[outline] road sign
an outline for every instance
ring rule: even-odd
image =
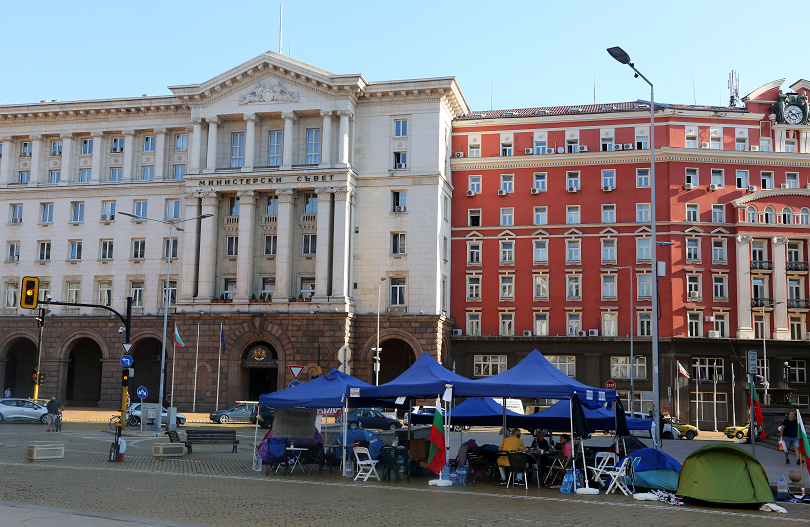
[[[297,386],[302,385],[302,382],[297,380],[294,380],[289,383],[289,387],[291,388]]]
[[[609,379],[609,380],[606,381],[605,386],[606,389],[614,389],[616,388],[616,384],[615,381]]]
[[[120,358],[120,362],[123,367],[125,368],[129,368],[133,363],[133,358],[129,355],[125,355]]]
[[[133,345],[132,343],[122,343],[122,345],[124,349],[124,353],[127,355],[128,355]]]
[[[140,399],[144,399],[147,397],[148,393],[147,389],[145,387],[141,386],[136,390],[137,395]]]
[[[289,366],[289,369],[295,380],[297,380],[300,375],[304,369],[304,367],[298,366]]]
[[[758,371],[757,351],[753,350],[748,350],[748,373],[756,375]]]

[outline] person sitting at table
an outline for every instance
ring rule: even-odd
[[[570,436],[566,434],[562,434],[560,437],[560,444],[562,447],[563,457],[570,457],[572,452],[572,447],[571,440]]]
[[[532,449],[538,449],[546,452],[550,450],[550,446],[548,442],[545,438],[544,433],[540,430],[536,430],[536,436],[531,446]]]
[[[516,451],[525,452],[526,448],[520,437],[520,430],[516,428],[511,431],[511,436],[504,439],[499,448],[500,451],[510,452],[511,451]],[[508,455],[503,455],[498,458],[499,471],[504,482],[507,478],[506,473],[506,467],[510,466]]]

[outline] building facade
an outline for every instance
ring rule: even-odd
[[[373,382],[373,359],[380,323],[381,382],[393,378],[422,353],[449,361],[450,215],[450,137],[453,118],[470,112],[454,77],[369,83],[362,75],[338,75],[269,51],[204,83],[169,87],[173,95],[72,102],[51,101],[0,106],[0,202],[8,211],[0,285],[4,294],[0,317],[0,377],[17,397],[32,394],[31,371],[36,365],[37,329],[32,312],[18,308],[21,276],[40,276],[43,299],[106,305],[124,312],[127,295],[133,298],[134,383],[148,387],[151,399],[157,399],[164,305],[168,296],[170,334],[175,324],[187,347],[167,354],[167,389],[175,376],[175,405],[211,409],[218,397],[226,404],[285,387],[292,378],[287,366],[305,366],[303,379],[338,366],[346,357],[346,371]],[[120,322],[103,309],[51,305],[44,331],[40,369],[48,375],[40,393],[81,404],[114,404],[120,394]],[[183,231],[171,233],[165,222],[178,222]]]
[[[657,233],[659,262],[664,262],[665,275],[658,278],[660,304],[661,408],[706,430],[746,420],[745,351],[759,350],[761,392],[766,377],[771,404],[808,404],[808,243],[810,239],[810,128],[807,99],[810,82],[802,80],[781,91],[782,80],[767,84],[747,96],[741,105],[726,107],[655,104],[655,132],[650,131],[650,102],[472,112],[454,120],[452,169],[454,190],[452,316],[456,323],[452,353],[459,373],[473,377],[497,374],[536,347],[563,371],[585,383],[602,386],[611,379],[628,404],[631,367],[635,381],[635,411],[648,411],[652,405],[651,359],[652,283],[650,133],[655,133]],[[692,382],[677,376],[678,362],[691,374]],[[638,360],[630,365],[630,334]]]

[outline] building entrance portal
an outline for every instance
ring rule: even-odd
[[[241,366],[242,396],[248,401],[257,401],[260,395],[275,392],[278,388],[278,357],[274,347],[266,342],[255,342],[248,346],[243,356]]]
[[[381,342],[380,346],[382,350],[380,353],[381,361],[379,380],[379,384],[384,384],[394,379],[401,374],[415,362],[415,355],[411,346],[403,340],[395,338]],[[373,384],[374,378],[371,379]]]
[[[148,397],[143,401],[155,403],[161,400],[159,392],[161,353],[162,348],[161,341],[155,338],[147,337],[134,345],[131,351],[133,359],[134,377],[130,380],[129,393],[132,402],[140,402],[135,392],[139,386],[144,386],[148,392]],[[166,366],[166,371],[170,372],[171,368],[170,351],[167,349]],[[168,384],[164,384],[166,391],[170,389]]]
[[[13,342],[9,348],[5,368],[4,382],[2,390],[9,388],[13,397],[28,398],[33,397],[34,391],[34,385],[32,381],[33,372],[36,367],[36,357],[37,351],[36,344],[26,338],[20,338]]]
[[[65,398],[73,406],[96,406],[101,396],[102,372],[102,353],[100,348],[94,340],[87,338],[83,338],[76,342],[69,353],[69,357]]]

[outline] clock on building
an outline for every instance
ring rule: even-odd
[[[791,104],[785,108],[784,114],[784,118],[787,123],[792,124],[797,124],[801,123],[804,119],[804,112],[799,106],[795,104]]]

